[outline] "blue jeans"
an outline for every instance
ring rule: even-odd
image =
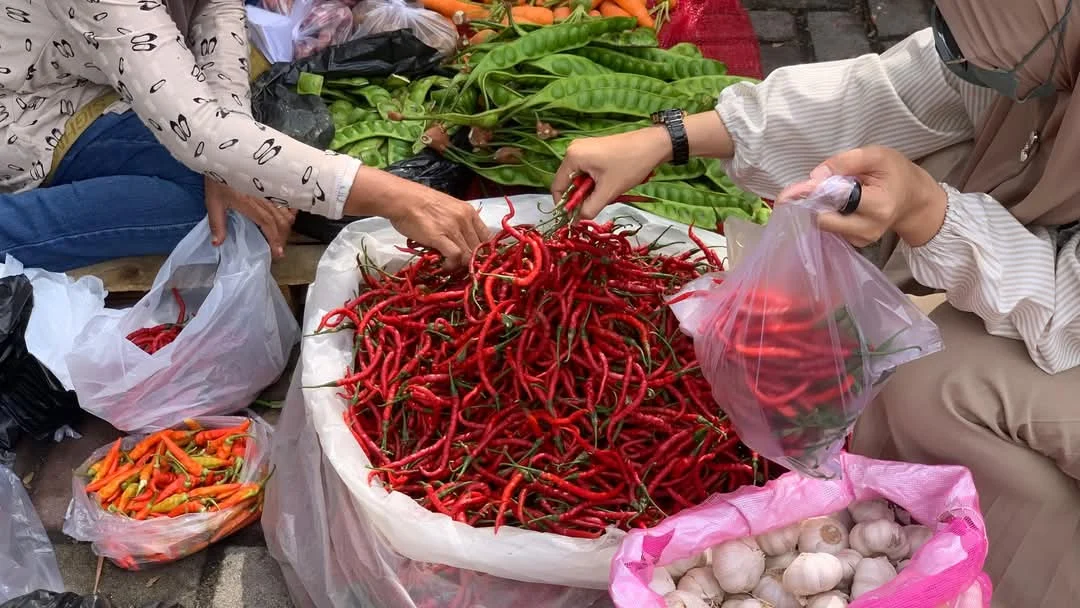
[[[0,194],[0,262],[10,253],[26,266],[60,272],[120,257],[170,253],[175,246],[206,214],[203,176],[188,169],[173,158],[132,111],[121,114],[107,114],[97,119],[76,141],[62,160],[48,186],[16,194]]]

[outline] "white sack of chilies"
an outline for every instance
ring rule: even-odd
[[[474,528],[428,510],[404,494],[369,485],[369,460],[343,419],[346,404],[334,388],[300,389],[336,380],[351,361],[352,332],[312,335],[323,315],[355,296],[361,280],[356,256],[362,255],[394,272],[412,257],[396,249],[406,242],[384,219],[370,218],[349,225],[326,250],[308,294],[301,359],[275,440],[273,463],[277,466],[275,483],[269,491],[263,523],[271,551],[281,564],[297,605],[337,608],[368,605],[384,608],[440,608],[461,600],[462,586],[468,586],[469,606],[551,608],[584,608],[605,599],[611,560],[624,532],[614,530],[592,541],[504,526],[496,536],[491,528]],[[624,205],[612,205],[598,219],[642,224],[637,242],[672,242],[665,252],[671,254],[687,249],[687,227]],[[516,212],[514,223],[538,223],[552,207],[551,196],[527,195],[512,197]],[[483,221],[495,230],[508,209],[504,198],[478,201]],[[723,257],[724,237],[702,231],[699,236]]]

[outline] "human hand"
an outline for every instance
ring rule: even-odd
[[[803,198],[812,192],[818,184],[833,175],[849,176],[859,180],[862,190],[861,199],[856,210],[847,216],[836,212],[825,212],[818,216],[818,225],[824,231],[838,234],[857,247],[864,247],[877,241],[890,229],[911,246],[917,247],[925,244],[935,236],[944,222],[947,199],[945,191],[927,172],[895,150],[882,147],[867,147],[844,152],[829,159],[812,171],[809,180],[789,187],[776,198],[779,204]]]
[[[556,202],[560,201],[571,184],[574,174],[586,174],[592,177],[595,183],[592,192],[585,200],[580,209],[580,217],[591,220],[605,207],[617,198],[643,182],[661,164],[669,159],[672,149],[670,137],[662,127],[647,127],[639,130],[605,137],[576,139],[570,144],[564,159],[554,178],[552,189],[552,196]]]
[[[223,184],[207,177],[205,181],[205,197],[213,246],[221,246],[227,235],[227,209],[234,209],[257,224],[269,244],[273,258],[284,257],[284,250],[297,214],[296,210],[280,207],[266,200],[242,194]]]
[[[445,257],[445,267],[454,268],[466,265],[476,247],[490,238],[490,231],[480,218],[477,210],[471,205],[441,192],[372,167],[362,166],[357,170],[343,213],[352,216],[378,216],[388,219],[398,232],[421,245],[438,251]]]

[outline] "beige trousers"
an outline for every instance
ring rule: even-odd
[[[993,608],[1080,608],[1080,369],[1050,376],[1032,363],[1022,342],[988,335],[980,318],[942,304],[931,315],[943,334],[945,351],[901,367],[859,421],[854,434],[853,452],[878,458],[930,464],[959,464],[972,470],[988,529],[991,550],[985,568],[995,584]]]

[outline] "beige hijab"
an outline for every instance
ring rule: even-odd
[[[1055,34],[1018,72],[1021,96],[1048,80],[1055,84],[1058,93],[1047,98],[1018,103],[1003,97],[994,103],[977,130],[971,159],[947,180],[966,192],[986,192],[1003,204],[1021,223],[1054,226],[1080,220],[1080,96],[1072,95],[1080,70],[1080,0],[1075,0],[1064,31],[1061,57],[1055,69],[1051,67],[1060,37]],[[1063,16],[1069,0],[938,0],[937,4],[965,57],[981,68],[1013,69]]]

